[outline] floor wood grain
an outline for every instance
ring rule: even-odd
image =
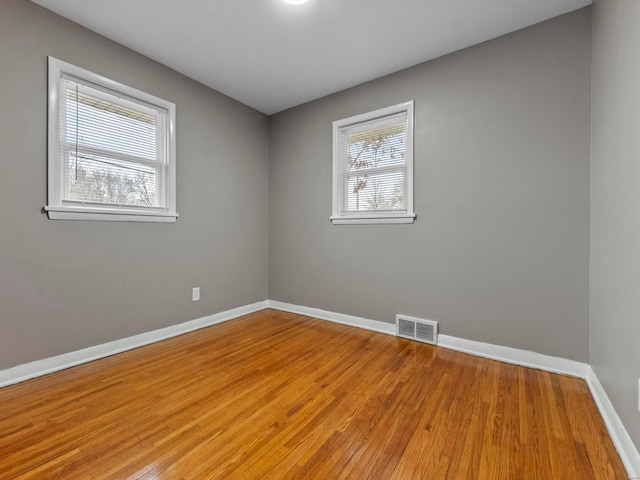
[[[626,475],[584,381],[471,356],[423,344],[275,310],[265,310],[229,322],[16,385],[0,389],[0,479],[483,479],[624,479]]]

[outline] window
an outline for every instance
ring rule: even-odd
[[[53,58],[49,57],[48,166],[48,204],[45,209],[51,219],[163,222],[175,222],[177,216],[175,201],[175,105],[166,101]]]
[[[413,223],[415,216],[413,209],[413,102],[405,103],[333,122],[333,214],[330,218],[334,224],[357,223],[375,224],[380,223]]]

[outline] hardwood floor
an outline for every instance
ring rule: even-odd
[[[274,310],[265,310],[239,319],[0,390],[0,479],[9,479],[397,479],[623,479],[627,477],[584,381],[488,360],[406,340]]]

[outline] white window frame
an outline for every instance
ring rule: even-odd
[[[57,220],[87,220],[153,222],[174,223],[178,215],[176,211],[176,157],[175,126],[176,109],[175,104],[52,57],[48,57],[48,204],[44,207],[50,219]],[[63,77],[72,77],[83,83],[91,84],[107,89],[113,94],[122,96],[128,100],[148,106],[152,106],[167,111],[166,153],[167,169],[165,177],[165,208],[146,209],[142,207],[121,206],[108,204],[66,204],[61,189],[60,140],[60,114],[61,102],[59,98],[60,83]]]
[[[415,219],[413,195],[414,142],[414,101],[407,102],[339,120],[333,122],[333,204],[331,220],[333,224],[368,224],[413,223]],[[353,127],[361,124],[372,123],[372,130],[376,127],[375,122],[390,116],[406,112],[407,118],[407,135],[405,149],[406,179],[406,210],[394,212],[363,212],[343,213],[341,207],[341,176],[341,170],[343,163],[339,157],[340,130],[346,127]]]

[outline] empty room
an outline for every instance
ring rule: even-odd
[[[640,479],[640,213],[640,2],[636,0],[185,0],[0,0],[0,200],[5,204],[0,231],[0,479],[510,479]]]

